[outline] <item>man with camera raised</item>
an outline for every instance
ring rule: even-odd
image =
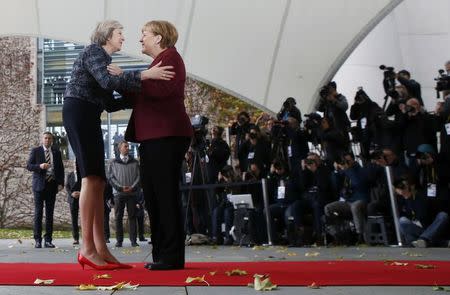
[[[250,116],[247,112],[243,111],[237,115],[237,121],[232,122],[229,126],[230,130],[230,135],[236,135],[235,156],[239,161],[239,166],[241,171],[246,171],[248,167],[246,144],[245,144],[247,140],[246,136],[249,132],[251,127],[256,126],[252,123],[250,123]]]
[[[333,126],[342,131],[348,140],[348,131],[350,127],[350,122],[346,112],[348,108],[348,102],[345,96],[337,92],[337,87],[336,82],[333,81],[322,87],[320,91],[320,99],[316,106],[316,110],[324,113],[323,116],[329,120]]]
[[[421,86],[418,82],[411,78],[410,72],[406,70],[402,70],[397,73],[396,77],[399,83],[404,86],[407,90],[410,97],[416,98],[419,102],[422,107],[423,105],[423,101],[421,95]]]
[[[361,154],[364,159],[368,161],[369,155],[369,151],[372,144],[379,144],[380,142],[379,134],[381,125],[379,120],[384,117],[382,109],[378,105],[378,104],[371,100],[364,90],[360,87],[355,96],[355,103],[351,106],[350,113],[350,118],[353,120],[357,120],[357,128],[360,138],[356,138],[353,135],[353,141],[359,141],[361,145]]]
[[[407,160],[410,160],[411,165],[415,164],[415,158],[417,149],[420,144],[429,144],[436,150],[437,143],[436,134],[437,129],[434,118],[426,112],[420,104],[419,100],[415,98],[410,98],[406,103],[406,105],[401,105],[400,108],[403,114],[399,120],[399,126],[400,130],[403,130],[403,146],[406,152]]]

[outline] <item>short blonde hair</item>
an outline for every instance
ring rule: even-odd
[[[172,47],[175,45],[178,39],[178,34],[177,30],[173,24],[167,21],[159,20],[153,20],[155,21],[150,21],[146,23],[143,27],[142,31],[151,31],[155,36],[159,34],[162,38],[160,44],[161,48],[166,49],[164,48]]]
[[[110,39],[115,29],[123,29],[123,27],[118,21],[114,20],[105,20],[103,21],[98,23],[91,36],[91,42],[97,44],[101,46],[105,45],[108,39]]]

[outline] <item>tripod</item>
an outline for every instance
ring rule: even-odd
[[[201,161],[205,157],[201,155],[206,155],[205,151],[198,148],[192,148],[192,160],[191,179],[188,191],[188,195],[186,205],[186,209],[184,227],[187,228],[188,222],[189,212],[191,212],[193,216],[198,218],[198,228],[204,226],[205,231],[209,233],[211,232],[210,212],[211,208],[211,201],[209,189],[205,191],[207,201],[206,208],[195,208],[194,204],[192,204],[192,193],[194,189],[193,186],[197,184],[204,185],[207,183],[204,168]],[[198,178],[198,172],[200,172],[200,183],[196,183]],[[197,206],[200,204],[204,205],[204,204],[198,202]]]

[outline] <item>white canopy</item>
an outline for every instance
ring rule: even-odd
[[[233,0],[103,0],[16,0],[1,2],[0,35],[15,35],[40,36],[88,44],[89,37],[96,23],[104,19],[118,19],[125,27],[125,39],[124,54],[142,58],[139,41],[141,27],[147,20],[158,19],[170,20],[178,29],[180,36],[177,47],[184,57],[188,73],[193,77],[222,89],[259,107],[274,112],[278,111],[286,97],[295,97],[301,111],[311,111],[319,87],[331,78],[352,51],[374,26],[398,4],[401,0]]]

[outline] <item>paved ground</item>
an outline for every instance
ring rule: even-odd
[[[346,259],[357,260],[450,260],[450,248],[441,248],[416,249],[392,247],[366,247],[310,248],[261,247],[253,248],[223,247],[201,246],[191,246],[186,248],[186,261],[259,261],[276,260],[299,261]],[[0,240],[0,262],[75,262],[77,248],[73,247],[69,239],[54,240],[57,249],[34,249],[33,240]],[[273,294],[312,294],[316,295],[323,294],[329,295],[334,294],[342,295],[371,294],[396,294],[400,295],[439,294],[430,287],[325,287],[315,290],[304,287],[281,287]],[[129,294],[190,294],[257,294],[258,292],[246,287],[141,287]],[[0,286],[0,295],[37,294],[77,294],[81,292],[72,287],[46,287]],[[131,248],[129,242],[125,241],[123,248],[113,248],[115,240],[111,239],[112,253],[123,262],[149,261],[148,256],[151,246],[146,243],[142,243],[140,248]],[[309,252],[319,252],[320,256],[310,257],[304,256]],[[108,292],[90,292],[85,294],[108,294]]]

